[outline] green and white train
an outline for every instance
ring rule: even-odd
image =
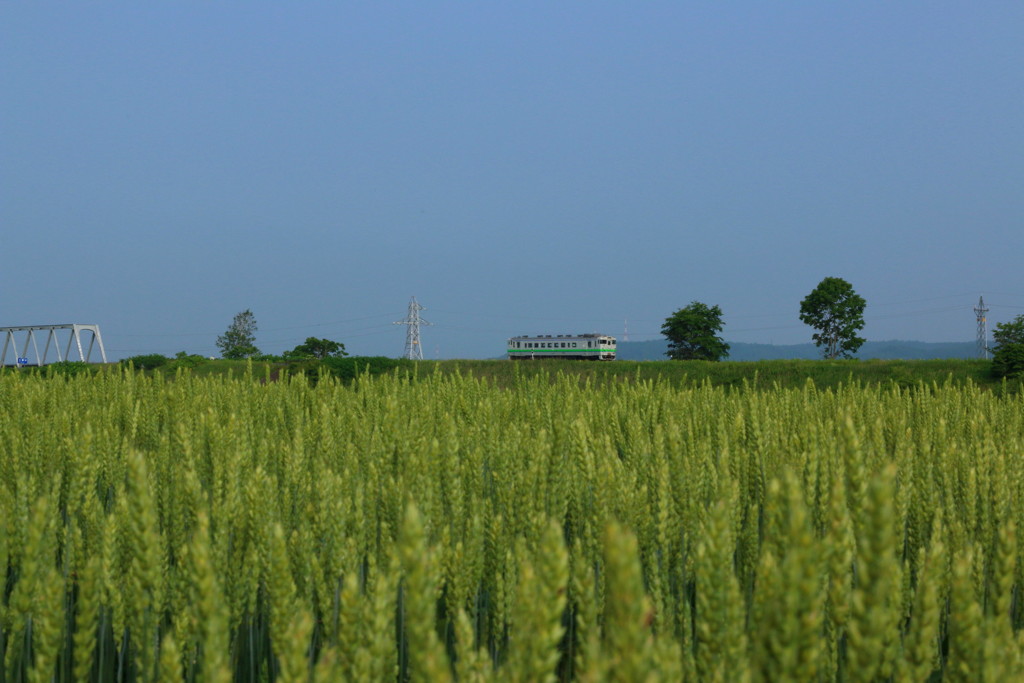
[[[616,356],[616,339],[612,336],[593,333],[594,334],[564,335],[517,336],[509,339],[507,343],[508,358],[512,360],[524,360],[551,358],[560,358],[580,360],[614,360]]]

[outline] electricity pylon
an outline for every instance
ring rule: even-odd
[[[417,302],[414,295],[409,302],[407,318],[401,321],[396,321],[392,324],[408,325],[405,346],[405,351],[403,357],[412,360],[424,360],[420,338],[420,325],[430,325],[433,324],[421,318],[419,312],[426,309]]]
[[[983,297],[979,295],[979,301],[977,306],[973,309],[976,314],[977,320],[977,349],[979,358],[989,359],[989,351],[987,343],[987,320],[985,315],[990,309],[984,305]]]

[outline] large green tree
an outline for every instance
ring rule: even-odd
[[[997,324],[993,332],[993,338],[996,344],[993,357],[992,371],[995,376],[1011,378],[1024,375],[1024,315],[1018,315],[1015,319],[1006,323]]]
[[[292,350],[284,352],[283,357],[287,360],[293,360],[313,358],[320,359],[331,357],[343,357],[348,355],[343,344],[332,340],[309,337],[304,343],[297,346]]]
[[[244,359],[259,355],[260,351],[255,345],[255,334],[257,330],[257,325],[255,317],[251,310],[247,309],[235,315],[231,324],[223,335],[217,337],[216,344],[221,350],[223,359]]]
[[[678,310],[666,319],[662,327],[662,334],[667,338],[669,343],[666,355],[673,360],[701,360],[718,361],[728,355],[729,345],[718,335],[723,327],[721,309],[717,306],[710,307],[703,303],[695,301],[685,307]]]
[[[799,320],[819,331],[811,336],[818,347],[823,347],[823,354],[825,358],[851,357],[866,340],[856,335],[864,326],[863,313],[866,307],[866,300],[857,294],[849,283],[840,278],[826,277],[817,286],[801,303]]]

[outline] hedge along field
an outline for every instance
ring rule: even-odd
[[[834,390],[688,387],[643,380],[592,386],[567,376],[522,378],[505,388],[459,374],[366,376],[347,386],[325,377],[314,387],[300,377],[274,383],[179,374],[173,380],[127,372],[52,378],[0,373],[0,681],[301,681],[369,680],[546,681],[1014,680],[1024,676],[1021,529],[1024,524],[1024,396],[1000,396],[972,385],[842,386]]]
[[[692,388],[707,382],[715,386],[765,388],[778,387],[800,389],[810,380],[818,389],[834,388],[841,384],[887,385],[896,384],[905,388],[915,387],[919,384],[946,383],[961,385],[972,383],[981,388],[1003,393],[1018,393],[1024,390],[1024,378],[1004,382],[991,374],[992,361],[974,359],[926,360],[775,360],[723,362],[701,361],[640,361],[590,362],[559,359],[547,359],[538,361],[468,360],[420,361],[420,374],[438,371],[447,374],[457,372],[487,379],[501,386],[511,386],[521,379],[540,374],[555,376],[559,373],[578,377],[580,381],[597,385],[609,382],[633,381],[639,379],[670,383],[680,388]],[[358,364],[362,359],[351,359]]]

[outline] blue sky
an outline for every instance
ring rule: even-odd
[[[99,324],[110,356],[185,350],[210,356],[234,314],[248,307],[258,317],[258,346],[276,354],[313,335],[343,341],[351,353],[398,356],[404,349],[403,319],[411,295],[423,305],[425,357],[498,357],[508,335],[599,331],[638,340],[658,337],[665,316],[695,300],[723,308],[727,340],[783,344],[809,341],[812,331],[798,321],[799,302],[825,276],[843,277],[867,300],[865,338],[969,342],[976,332],[972,307],[983,293],[994,324],[1024,312],[1024,3],[1016,2],[514,2],[180,2],[0,3],[0,293],[0,326],[75,322]]]

